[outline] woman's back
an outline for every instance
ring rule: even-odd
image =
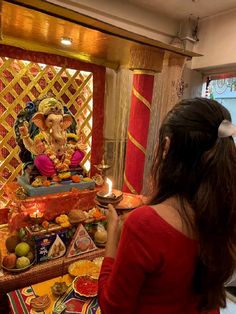
[[[178,230],[181,228],[181,221],[176,220],[168,222],[159,215],[158,209],[148,206],[143,206],[133,211],[126,220],[117,255],[115,265],[110,258],[104,263],[100,280],[100,286],[105,280],[109,267],[113,268],[109,282],[107,284],[105,298],[106,309],[105,313],[115,314],[119,312],[123,314],[129,313],[142,314],[152,313],[165,314],[197,314],[197,297],[194,292],[193,283],[193,279],[195,272],[198,253],[198,246],[196,241],[188,237]],[[158,205],[167,212],[172,210],[168,206]],[[100,298],[101,307],[103,308],[103,303]],[[176,229],[177,224],[179,224],[179,228]],[[170,216],[174,217],[171,213]]]
[[[196,299],[193,292],[193,280],[198,252],[197,242],[195,240],[191,239],[175,228],[178,223],[180,222],[171,220],[168,222],[159,215],[158,211],[150,207],[141,208],[142,212],[137,211],[134,216],[137,214],[145,216],[142,218],[150,220],[148,225],[147,225],[145,245],[149,247],[150,253],[154,256],[153,252],[159,253],[157,259],[161,259],[161,263],[154,272],[149,275],[144,285],[144,295],[145,295],[152,291],[163,313],[168,313],[167,304],[170,306],[170,313],[192,313],[193,304],[195,305]],[[168,212],[171,208],[160,205],[162,211],[164,210]],[[168,217],[172,216],[172,212],[169,216]]]

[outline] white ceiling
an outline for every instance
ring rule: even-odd
[[[182,19],[187,17],[191,14],[197,17],[203,18],[233,10],[234,8],[236,11],[236,0],[125,0],[125,2],[131,3],[131,4],[145,8],[149,10],[157,12],[176,19]]]

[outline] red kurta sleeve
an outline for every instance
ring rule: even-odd
[[[105,258],[103,263],[99,280],[99,289],[98,294],[99,304],[103,314],[130,314],[134,312],[142,285],[145,278],[145,274],[152,271],[157,267],[156,262],[151,253],[149,240],[144,239],[143,234],[144,230],[142,230],[143,222],[139,223],[137,221],[138,216],[133,218],[131,214],[125,223],[119,244],[116,259],[109,258]]]

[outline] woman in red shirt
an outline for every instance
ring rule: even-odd
[[[152,192],[149,204],[134,210],[125,221],[120,238],[120,220],[113,207],[109,205],[108,222],[108,238],[105,255],[99,280],[99,303],[103,314],[197,314],[201,313],[218,314],[220,307],[226,307],[224,284],[230,277],[236,267],[235,245],[236,241],[236,149],[232,136],[236,135],[236,126],[232,125],[229,112],[221,105],[215,101],[201,98],[181,101],[169,112],[160,129],[158,149],[154,157],[154,162],[152,172]]]

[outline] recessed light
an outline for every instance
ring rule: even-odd
[[[61,44],[69,46],[70,45],[71,45],[73,40],[71,39],[73,38],[66,37],[62,37],[61,40]]]

